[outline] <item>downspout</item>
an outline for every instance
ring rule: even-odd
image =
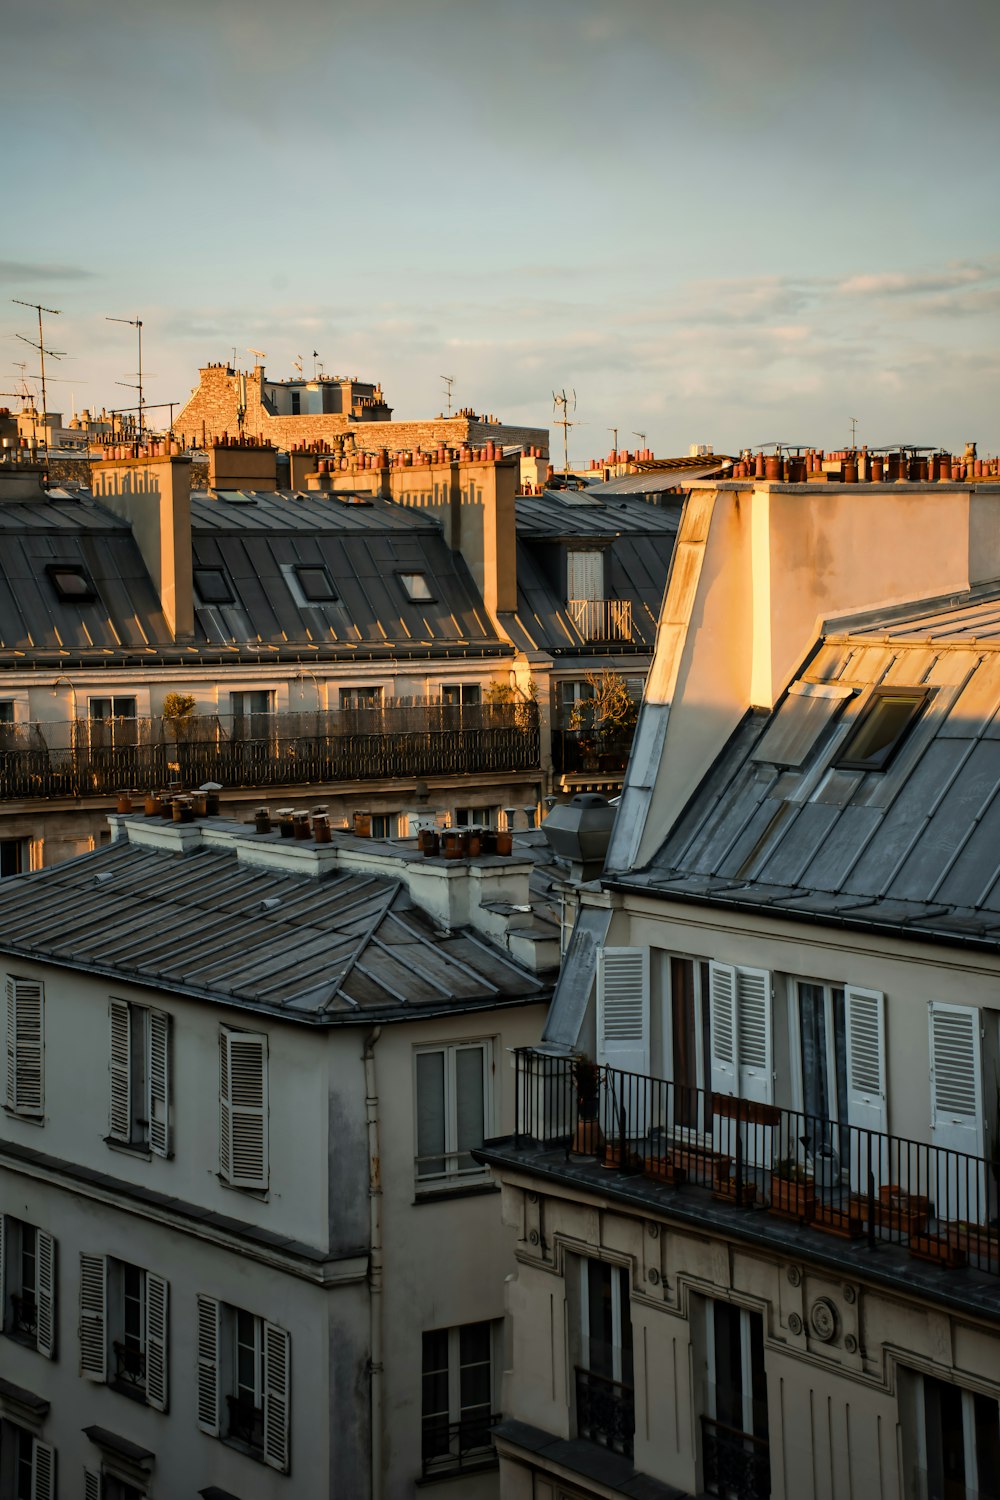
[[[366,1103],[369,1161],[370,1246],[369,1257],[371,1417],[371,1500],[381,1500],[383,1489],[383,1321],[382,1298],[383,1285],[382,1198],[379,1119],[374,1050],[381,1034],[382,1026],[376,1026],[368,1035],[363,1050],[365,1073]]]

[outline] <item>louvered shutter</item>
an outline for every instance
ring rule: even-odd
[[[170,1016],[154,1009],[149,1015],[148,1100],[149,1139],[152,1153],[167,1157],[170,1153],[169,1111],[170,1107]]]
[[[850,1125],[877,1132],[885,1132],[887,1128],[887,1113],[884,1022],[884,995],[880,992],[846,985],[845,993],[846,1063],[848,1099],[848,1117]]]
[[[604,556],[601,550],[570,550],[567,555],[567,598],[579,600],[598,600],[604,598]]]
[[[649,950],[637,948],[600,948],[597,957],[597,975],[598,1059],[622,1070],[646,1075],[650,1072]]]
[[[713,1091],[727,1095],[735,1095],[738,1090],[737,1063],[737,1022],[736,969],[729,965],[711,962],[709,968],[711,1059],[711,1083]]]
[[[263,1401],[264,1453],[265,1461],[273,1467],[287,1473],[289,1466],[290,1392],[290,1337],[286,1331],[266,1321],[263,1327]]]
[[[937,1146],[978,1156],[983,1154],[983,1119],[980,1032],[980,1011],[975,1008],[932,1001],[930,1008],[931,1113],[932,1139]]]
[[[54,1500],[55,1490],[55,1451],[52,1446],[34,1438],[32,1457],[32,1500]]]
[[[267,1188],[268,1166],[267,1116],[267,1039],[265,1035],[224,1030],[222,1036],[220,1143],[220,1169],[232,1185],[258,1189]]]
[[[80,1372],[84,1377],[99,1382],[105,1382],[107,1373],[106,1316],[107,1266],[105,1257],[80,1253]]]
[[[767,1103],[773,1102],[773,1061],[771,979],[770,972],[741,966],[736,969],[737,1048],[739,1091],[741,1097]]]
[[[97,1472],[84,1468],[84,1500],[101,1500],[102,1492],[101,1475]]]
[[[37,1317],[36,1349],[47,1358],[53,1358],[55,1349],[55,1245],[53,1236],[39,1229],[36,1234]]]
[[[218,1375],[220,1334],[220,1304],[215,1299],[197,1294],[197,1422],[200,1429],[212,1436],[220,1436]]]
[[[7,1030],[6,1093],[8,1106],[18,1112],[30,1115],[40,1115],[43,1111],[44,1098],[43,1007],[43,987],[40,982],[8,975],[6,985]]]
[[[129,1005],[120,999],[110,998],[109,1003],[110,1045],[110,1114],[109,1135],[115,1140],[129,1142],[131,1138],[132,1104],[131,1095],[131,1038]]]
[[[168,1390],[168,1366],[167,1341],[169,1288],[167,1281],[159,1275],[147,1271],[145,1277],[145,1322],[146,1342],[145,1357],[146,1379],[146,1395],[149,1405],[160,1411],[166,1411]]]

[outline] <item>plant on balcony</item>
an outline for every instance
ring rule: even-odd
[[[538,690],[536,680],[530,676],[524,688],[499,678],[491,679],[483,690],[483,703],[491,708],[513,708],[516,727],[525,730],[529,730],[535,727],[535,714]]]
[[[612,668],[586,674],[585,680],[592,689],[592,696],[578,699],[573,705],[568,720],[568,728],[577,734],[581,750],[586,755],[599,756],[632,737],[638,714],[638,705],[630,693],[626,679]]]
[[[597,1118],[599,1109],[601,1070],[599,1065],[584,1054],[576,1054],[572,1060],[571,1068],[576,1097],[577,1123],[572,1150],[576,1156],[596,1156],[605,1144]]]
[[[810,1221],[815,1215],[816,1197],[814,1180],[794,1157],[789,1156],[775,1162],[772,1168],[770,1191],[770,1209],[775,1214],[799,1221]]]

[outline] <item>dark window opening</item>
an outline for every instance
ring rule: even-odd
[[[322,566],[303,566],[296,566],[296,575],[305,598],[311,602],[335,602],[338,596],[327,569]]]
[[[888,766],[929,699],[926,690],[905,690],[883,689],[876,692],[834,764],[840,768],[864,770],[882,770]]]
[[[231,584],[223,570],[214,568],[200,568],[194,570],[194,581],[201,601],[206,604],[222,604],[235,602]]]
[[[94,585],[83,566],[70,564],[52,564],[47,566],[46,571],[60,600],[73,603],[93,602],[97,597]]]

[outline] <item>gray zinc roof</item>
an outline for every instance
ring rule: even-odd
[[[685,899],[757,908],[824,921],[886,929],[939,940],[1000,947],[1000,595],[859,621],[849,633],[829,635],[772,714],[749,713],[649,867],[620,879]],[[877,688],[926,688],[927,704],[884,770],[848,769],[834,763]]]
[[[155,988],[322,1024],[406,1020],[417,1016],[544,1001],[552,988],[471,930],[443,931],[414,903],[398,881],[364,873],[335,870],[319,878],[247,866],[225,847],[197,847],[183,854],[140,847],[123,839],[85,856],[0,883],[0,952],[53,963]]]

